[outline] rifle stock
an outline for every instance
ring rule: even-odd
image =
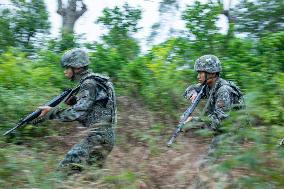
[[[200,101],[204,91],[206,85],[204,84],[202,84],[200,92],[197,95],[190,107],[184,112],[182,117],[180,121],[179,120],[179,124],[172,135],[167,144],[168,147],[170,147],[177,137],[182,130],[185,124],[186,124],[186,120],[187,120],[190,115],[191,117],[191,115],[197,106]]]
[[[79,90],[79,86],[75,87],[77,88],[72,89],[68,89],[63,92],[59,95],[54,98],[44,105],[48,106],[53,107],[54,107],[61,103],[61,102],[66,100],[67,99],[73,94]],[[25,125],[29,123],[35,119],[40,115],[42,110],[40,109],[38,109],[31,113],[27,116],[19,121],[16,125],[16,126],[9,130],[4,133],[3,136],[10,134],[10,133],[19,128],[24,126]]]

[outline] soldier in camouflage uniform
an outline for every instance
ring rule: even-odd
[[[222,120],[223,120],[229,117],[230,111],[244,108],[244,100],[243,95],[239,88],[233,82],[224,80],[218,76],[222,70],[220,60],[216,56],[212,55],[204,55],[197,59],[195,63],[194,68],[198,73],[198,77],[199,84],[189,86],[186,90],[184,94],[185,98],[193,101],[201,89],[201,84],[206,83],[205,94],[203,94],[203,98],[208,99],[204,108],[201,114],[201,116],[197,117],[190,116],[187,120],[187,122],[190,122],[185,129],[185,131],[194,128],[205,128],[210,130],[214,132],[215,136],[212,141],[206,158],[210,159],[213,152],[217,145],[222,139],[226,135],[216,135],[221,132],[221,128],[220,128]]]
[[[55,119],[64,122],[78,121],[82,126],[86,128],[87,134],[79,143],[75,144],[60,163],[59,168],[75,170],[81,170],[86,165],[94,164],[101,167],[108,154],[110,153],[114,145],[114,135],[113,126],[116,122],[116,100],[114,88],[108,77],[93,73],[88,69],[89,61],[88,55],[83,51],[79,49],[72,49],[64,54],[61,60],[61,65],[65,69],[64,73],[66,77],[74,81],[78,81],[80,85],[80,88],[77,94],[67,100],[69,106],[71,107],[65,109],[53,108],[46,106],[41,106],[42,112],[41,116],[43,116],[49,119]]]
[[[203,94],[203,98],[208,99],[206,104],[202,112],[200,117],[190,117],[186,120],[191,122],[185,130],[192,128],[206,128],[214,132],[215,134],[208,151],[204,158],[199,161],[199,165],[198,167],[199,171],[195,178],[193,182],[192,188],[210,188],[207,186],[209,180],[212,175],[204,168],[208,166],[212,162],[213,158],[212,155],[217,146],[222,140],[226,135],[217,135],[221,130],[221,121],[229,117],[230,111],[234,109],[240,109],[244,107],[244,103],[243,96],[240,90],[234,83],[225,80],[219,77],[219,73],[222,71],[220,60],[216,56],[212,55],[204,55],[197,59],[195,63],[194,69],[198,72],[198,77],[199,84],[189,86],[186,90],[184,94],[185,98],[193,101],[201,89],[201,84],[206,83],[205,94]]]
[[[216,56],[212,55],[204,55],[197,59],[195,63],[194,69],[198,72],[198,78],[199,84],[190,86],[186,89],[184,97],[193,101],[197,94],[201,88],[201,83],[207,82],[206,83],[205,93],[202,97],[208,99],[207,103],[202,113],[203,114],[208,115],[204,118],[198,117],[189,117],[187,121],[191,121],[195,123],[201,123],[200,125],[214,131],[219,131],[219,127],[222,120],[223,120],[229,116],[229,112],[233,109],[241,109],[244,105],[243,96],[239,88],[233,83],[225,80],[219,77],[219,74],[222,70],[220,61]]]

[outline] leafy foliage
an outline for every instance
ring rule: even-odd
[[[119,54],[123,61],[127,62],[134,59],[138,55],[139,51],[139,47],[137,42],[131,35],[139,30],[138,26],[138,22],[141,18],[141,10],[131,7],[126,3],[122,8],[116,7],[112,9],[107,8],[103,10],[103,16],[99,17],[96,22],[101,24],[108,29],[108,33],[102,37],[104,41],[108,48],[115,49]]]
[[[284,4],[282,0],[258,0],[254,1],[248,0],[241,0],[234,10],[233,13],[237,20],[236,25],[236,32],[243,32],[247,33],[252,36],[257,37],[262,37],[265,33],[270,32],[275,32],[283,30],[283,26],[284,16],[283,10]]]
[[[167,124],[165,120],[177,121],[181,112],[189,103],[182,98],[185,87],[196,82],[196,74],[193,70],[194,60],[201,55],[209,53],[217,55],[221,60],[223,68],[222,77],[236,82],[245,93],[247,107],[246,111],[233,114],[231,118],[225,121],[223,126],[225,134],[222,141],[214,155],[217,159],[216,172],[235,175],[234,179],[229,181],[230,188],[283,188],[283,148],[275,147],[279,140],[284,137],[283,125],[284,121],[284,69],[283,65],[284,57],[284,33],[281,29],[283,25],[280,10],[283,4],[279,1],[262,1],[253,4],[247,3],[239,5],[245,8],[236,10],[246,20],[237,22],[237,32],[250,32],[256,39],[227,36],[219,33],[216,22],[222,10],[219,5],[213,3],[203,4],[196,2],[192,6],[188,6],[182,17],[186,23],[188,36],[181,38],[171,38],[151,48],[146,55],[139,54],[139,44],[132,36],[139,30],[138,22],[141,18],[141,11],[126,4],[122,7],[107,8],[97,22],[107,28],[107,33],[102,38],[102,43],[74,44],[73,36],[65,42],[53,40],[43,46],[42,50],[35,52],[35,56],[30,58],[25,52],[38,44],[36,37],[46,32],[49,26],[46,17],[43,1],[12,1],[18,8],[16,12],[9,10],[1,10],[0,46],[2,51],[0,55],[0,117],[1,133],[23,116],[55,95],[67,86],[73,86],[70,82],[64,79],[62,70],[59,66],[61,51],[72,46],[85,46],[90,50],[91,66],[96,72],[106,73],[112,77],[119,95],[126,95],[130,98],[140,99],[152,110],[154,115],[159,117],[145,133],[141,133],[138,126],[134,136],[142,142],[146,142],[153,156],[161,155],[158,142],[163,139]],[[35,187],[50,188],[47,186],[60,187],[57,183],[62,181],[62,176],[52,173],[54,169],[47,169],[55,164],[52,159],[58,155],[50,154],[50,158],[44,157],[46,148],[45,143],[32,141],[29,137],[33,135],[37,141],[42,135],[34,136],[28,127],[22,131],[33,146],[40,145],[42,156],[36,154],[40,150],[24,146],[15,146],[0,138],[0,181],[1,185],[14,188],[21,187],[31,188]],[[117,185],[118,188],[135,188],[134,184],[140,175],[128,170],[124,170],[119,173],[114,173],[106,177],[102,182],[111,187]],[[268,17],[265,11],[275,13],[276,17],[270,17],[271,23],[267,21]],[[42,22],[34,25],[32,17]],[[176,0],[163,2],[176,4]],[[252,127],[247,126],[248,119]],[[255,13],[262,16],[256,18]],[[47,133],[44,129],[39,132]]]
[[[7,49],[7,47],[12,46],[16,45],[15,44],[14,34],[11,29],[10,22],[11,18],[11,14],[9,10],[7,9],[2,9],[4,10],[0,10],[0,24],[1,28],[0,33],[0,50],[2,51]]]
[[[192,37],[198,51],[203,49],[203,52],[207,53],[204,49],[208,50],[208,54],[210,52],[215,52],[214,48],[214,42],[216,41],[216,37],[218,32],[218,27],[217,29],[216,23],[218,16],[221,12],[221,7],[212,3],[205,4],[201,4],[199,1],[195,1],[195,4],[192,6],[188,6],[188,7],[183,16],[183,18],[186,22],[186,27],[188,30],[190,37]]]
[[[10,13],[9,23],[8,24],[13,34],[14,40],[16,45],[28,51],[32,50],[35,46],[39,47],[43,41],[43,36],[49,32],[50,24],[48,20],[48,15],[44,1],[42,0],[23,1],[21,0],[10,0],[14,6]]]

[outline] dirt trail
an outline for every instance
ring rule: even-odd
[[[163,124],[163,127],[156,124],[163,121],[152,115],[141,102],[127,97],[118,97],[118,125],[116,129],[117,142],[112,152],[108,157],[105,168],[111,175],[118,175],[128,171],[134,172],[137,181],[142,181],[142,185],[146,184],[147,188],[163,188],[167,189],[174,188],[190,188],[194,176],[196,175],[198,164],[206,152],[210,142],[209,138],[206,139],[189,132],[179,136],[174,146],[169,148],[165,145],[176,125],[173,123]],[[61,145],[57,145],[58,152],[63,156],[74,143],[79,140],[78,127],[71,127],[68,132],[69,136],[52,138],[48,139],[50,144],[55,142]],[[101,185],[94,185],[99,188]]]
[[[158,120],[153,117],[141,102],[125,97],[121,97],[117,100],[119,105],[118,124],[119,128],[117,130],[118,139],[122,137],[127,137],[126,141],[128,146],[126,148],[124,143],[118,143],[109,157],[107,163],[108,168],[116,172],[122,171],[126,169],[132,170],[146,179],[144,180],[150,188],[187,188],[190,184],[194,175],[196,175],[197,165],[199,161],[206,152],[210,140],[198,137],[192,133],[183,134],[179,136],[176,146],[169,148],[166,145],[168,139],[175,127],[175,125],[166,125],[170,128],[161,130],[162,135],[158,133],[149,132],[155,125],[153,124],[160,120]],[[149,133],[150,137],[155,137],[159,138],[155,142],[150,144],[155,145],[156,150],[152,150],[147,141],[156,139],[142,140],[134,136],[137,133],[143,134]]]

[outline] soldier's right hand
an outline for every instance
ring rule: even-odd
[[[190,116],[183,122],[186,123],[192,121],[193,117],[191,116]],[[182,116],[184,115],[180,116],[180,120],[181,120],[185,117]]]
[[[70,106],[71,106],[77,103],[77,100],[75,96],[72,96],[68,98],[64,103]]]
[[[189,116],[186,121],[186,123],[192,121],[193,117],[191,116]]]

